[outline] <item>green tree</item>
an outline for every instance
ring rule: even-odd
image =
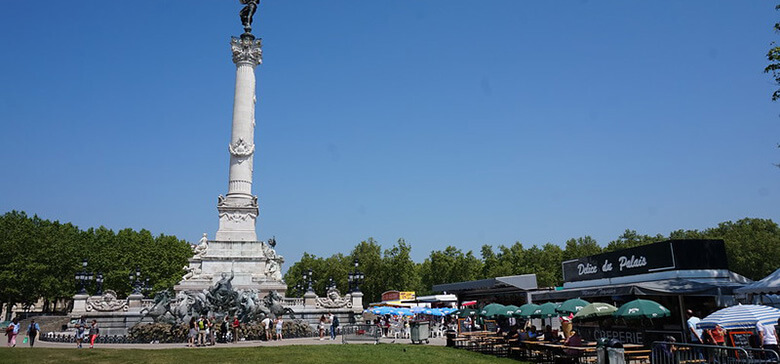
[[[563,261],[589,256],[601,253],[602,249],[598,244],[596,240],[589,236],[566,240],[565,247],[563,254]]]
[[[373,238],[370,238],[357,244],[350,254],[352,259],[358,258],[359,264],[359,269],[365,274],[365,280],[360,287],[364,297],[364,302],[368,303],[373,302],[379,302],[381,299],[381,294],[386,290],[386,286],[383,280],[385,275],[383,274],[384,266],[382,256],[382,248]]]
[[[390,249],[385,251],[383,262],[384,269],[382,273],[384,276],[385,288],[389,290],[410,291],[420,291],[422,287],[417,264],[411,258],[411,246],[406,243],[404,239],[399,239],[396,245]]]
[[[772,42],[771,47],[767,53],[767,58],[770,63],[765,67],[764,72],[767,73],[771,73],[774,80],[776,84],[780,85],[780,47],[774,42]],[[775,101],[780,98],[780,89],[778,89],[773,92],[772,96],[772,100]],[[780,32],[780,23],[774,23],[774,29],[776,32]],[[774,9],[778,10],[780,9],[780,5],[776,5]]]
[[[655,236],[640,235],[634,230],[626,229],[623,234],[613,241],[609,242],[607,246],[604,250],[604,252],[609,252],[617,250],[630,248],[643,245],[649,244],[660,241],[667,240],[663,235],[659,234]]]
[[[777,224],[770,219],[745,218],[734,222],[729,221],[720,223],[717,227],[705,230],[704,236],[713,239],[723,239],[725,244],[729,267],[733,271],[754,280],[761,279],[780,267],[780,229]]]

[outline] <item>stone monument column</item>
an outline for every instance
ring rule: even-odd
[[[239,241],[246,242],[257,241],[256,228],[256,219],[259,212],[257,197],[252,194],[253,159],[255,150],[254,140],[255,118],[256,90],[255,67],[262,62],[261,40],[257,39],[251,33],[245,33],[238,37],[231,37],[232,60],[237,65],[231,139],[228,149],[230,156],[228,193],[224,198],[220,196],[218,203],[219,219],[219,228],[216,234],[215,241]]]
[[[174,288],[175,292],[201,292],[205,289],[213,289],[221,277],[230,276],[232,288],[236,290],[253,290],[263,297],[271,291],[277,291],[282,296],[287,288],[281,277],[281,265],[285,260],[275,252],[276,240],[271,238],[267,243],[257,240],[256,223],[259,212],[258,199],[252,192],[254,155],[256,148],[254,143],[255,123],[256,87],[255,69],[262,61],[261,41],[251,34],[252,17],[257,9],[260,0],[239,0],[245,5],[239,14],[245,31],[240,37],[232,37],[230,42],[232,59],[236,66],[236,72],[231,133],[228,150],[230,156],[228,192],[225,196],[220,195],[218,199],[219,227],[214,240],[208,240],[206,233],[194,249],[194,255],[184,269],[188,272]]]

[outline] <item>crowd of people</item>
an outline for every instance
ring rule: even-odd
[[[240,328],[241,324],[237,316],[231,317],[226,315],[217,327],[217,320],[214,316],[208,317],[204,316],[198,317],[192,317],[189,322],[188,341],[187,347],[214,346],[218,341],[224,343],[234,343],[240,340]],[[284,321],[282,317],[278,317],[273,319],[267,316],[260,323],[263,327],[267,341],[276,340],[283,340],[283,327]]]

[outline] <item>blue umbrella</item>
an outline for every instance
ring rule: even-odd
[[[441,310],[445,315],[449,315],[454,313],[459,310],[455,308],[441,308]]]
[[[698,323],[698,327],[702,329],[713,329],[717,323],[726,330],[739,329],[750,329],[755,328],[757,321],[764,325],[775,325],[780,317],[780,309],[762,305],[736,305],[719,310],[707,316]]]

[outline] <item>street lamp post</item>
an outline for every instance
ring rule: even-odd
[[[93,273],[87,271],[88,262],[86,258],[82,262],[82,271],[75,273],[75,280],[79,283],[81,287],[78,294],[87,294],[86,286],[87,282],[93,280]]]
[[[96,295],[102,295],[103,293],[103,284],[104,278],[102,272],[98,272],[96,276],[96,278],[97,290]]]
[[[365,277],[363,273],[358,270],[359,262],[357,258],[354,261],[354,268],[353,272],[348,273],[348,280],[350,288],[350,292],[359,292],[360,290],[359,286],[363,281]]]
[[[141,294],[142,286],[141,280],[140,279],[141,273],[140,269],[137,265],[136,268],[135,272],[130,272],[128,277],[132,288],[133,288],[132,294],[136,295]]]
[[[312,269],[308,269],[307,274],[307,294],[308,292],[312,292],[314,291],[313,284],[313,274]]]

